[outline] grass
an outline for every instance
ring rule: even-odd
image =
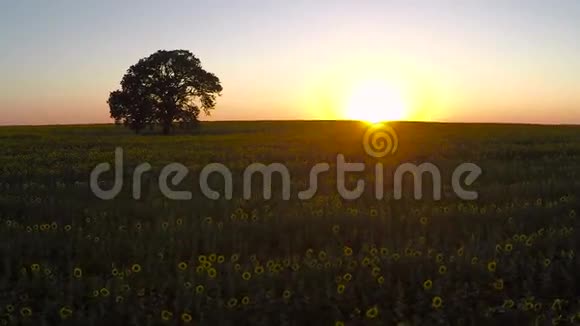
[[[576,259],[580,180],[580,127],[488,124],[392,123],[400,139],[397,153],[378,160],[366,155],[361,144],[366,125],[356,122],[318,121],[288,122],[204,122],[197,131],[164,136],[154,134],[136,135],[121,127],[109,125],[20,127],[0,127],[0,311],[2,324],[156,325],[161,324],[253,325],[290,324],[295,325],[484,324],[575,323],[580,316],[580,290],[575,277],[580,265]],[[388,172],[403,162],[433,162],[443,174],[444,195],[441,201],[412,199],[411,179],[405,178],[405,198],[393,201],[388,177],[383,201],[374,197],[374,164],[380,161]],[[354,201],[342,200],[336,190],[336,176],[330,172],[320,177],[318,194],[309,201],[298,201],[296,193],[307,188],[310,168],[320,161],[334,166],[340,152],[351,162],[366,162],[366,173],[351,174],[348,184],[353,188],[358,177],[366,180],[364,196]],[[243,169],[253,162],[284,162],[292,176],[292,196],[290,201],[281,200],[279,179],[275,179],[273,199],[261,199],[259,178],[255,180],[253,198],[243,200],[241,190]],[[115,147],[124,148],[124,186],[119,197],[105,202],[93,196],[88,184],[90,171],[101,162],[113,162]],[[234,199],[209,200],[203,197],[198,186],[198,171],[210,162],[221,162],[234,173]],[[191,174],[176,188],[193,191],[193,200],[177,201],[166,199],[158,189],[157,178],[165,163],[178,162],[188,167]],[[470,188],[479,192],[477,201],[461,201],[449,188],[450,173],[461,162],[477,163],[484,174]],[[144,176],[143,199],[131,199],[132,168],[146,161],[154,168]],[[217,177],[210,182],[218,190],[224,182]],[[102,180],[113,180],[110,172]]]

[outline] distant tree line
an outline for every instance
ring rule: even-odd
[[[146,127],[161,126],[164,134],[169,134],[175,122],[187,125],[197,125],[199,115],[202,110],[207,116],[215,108],[216,97],[221,95],[222,87],[219,79],[215,75],[204,70],[201,65],[200,60],[187,50],[177,50],[169,51],[161,50],[143,59],[128,69],[121,82],[121,89],[111,92],[108,101],[111,116],[117,123],[121,123],[138,133]]]

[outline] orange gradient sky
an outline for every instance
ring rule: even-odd
[[[148,1],[103,1],[87,3],[72,0],[31,3],[26,1],[0,3],[0,124],[58,124],[111,122],[106,102],[109,92],[119,87],[119,82],[128,67],[159,49],[188,49],[200,58],[205,69],[214,73],[221,79],[224,91],[212,116],[201,120],[341,119],[364,118],[370,114],[382,118],[440,121],[525,122],[533,123],[580,123],[580,1],[488,1],[477,3],[469,1],[294,1],[290,2],[262,1],[173,1],[167,3]]]

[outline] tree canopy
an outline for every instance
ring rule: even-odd
[[[111,117],[138,132],[148,126],[161,125],[165,135],[171,131],[174,122],[193,124],[198,122],[198,116],[202,110],[207,116],[215,107],[216,97],[221,95],[222,87],[218,78],[213,74],[204,70],[201,65],[200,60],[187,50],[174,50],[170,51],[160,50],[143,59],[128,69],[121,82],[121,89],[111,92],[108,101]]]

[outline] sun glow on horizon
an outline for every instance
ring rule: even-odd
[[[385,121],[392,121],[403,120],[409,118],[410,110],[410,105],[409,101],[402,90],[387,82],[382,80],[367,80],[356,85],[352,90],[345,102],[344,113],[345,118],[373,123]]]

